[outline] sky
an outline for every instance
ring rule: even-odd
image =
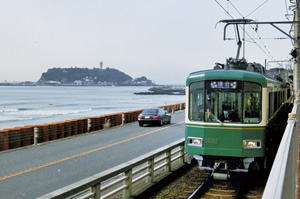
[[[103,67],[115,68],[129,75],[133,78],[144,76],[158,84],[169,84],[184,85],[189,73],[201,70],[212,69],[216,62],[225,63],[227,58],[236,57],[237,49],[237,43],[233,27],[229,25],[226,31],[227,40],[223,40],[224,28],[225,23],[217,23],[221,20],[247,18],[260,22],[293,21],[293,14],[289,0],[146,0],[0,0],[0,82],[38,81],[42,73],[53,67],[69,68],[74,67],[92,68],[99,67],[99,62],[103,61]],[[249,62],[266,63],[272,68],[273,61],[291,60],[290,52],[294,48],[291,40],[270,25],[246,25],[245,30],[245,54],[241,53]],[[289,33],[291,25],[278,25],[281,29]],[[241,35],[243,31],[240,27]]]

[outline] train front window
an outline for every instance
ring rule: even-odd
[[[205,121],[208,122],[233,123],[238,123],[242,122],[242,82],[234,81],[206,81],[206,90],[205,97],[206,95],[205,104]]]
[[[195,121],[204,121],[204,83],[203,81],[201,82],[196,82],[191,84],[190,87],[190,93],[189,100],[190,98],[189,105],[190,103],[189,115],[189,119]]]
[[[261,105],[261,86],[255,83],[238,81],[228,80],[217,80],[213,81],[202,81],[191,83],[190,87],[189,96],[189,119],[192,121],[212,122],[227,123],[259,123],[261,120]]]
[[[243,123],[259,123],[261,120],[261,87],[260,85],[255,83],[245,82],[244,85],[244,102],[243,119]]]

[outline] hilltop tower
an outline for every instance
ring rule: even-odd
[[[101,60],[100,65],[100,69],[103,70],[103,62]]]

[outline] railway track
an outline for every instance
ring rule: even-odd
[[[227,180],[221,181],[209,179],[208,181],[204,182],[204,184],[197,189],[189,198],[190,199],[245,199],[257,199],[261,198],[264,190],[264,185],[259,184],[255,186],[255,182],[246,175],[244,175],[238,180],[233,181]],[[207,188],[202,188],[202,187],[206,187]],[[205,185],[208,184],[210,185]]]
[[[197,165],[196,164],[193,168],[188,171],[182,176],[174,181],[163,189],[158,193],[154,196],[150,198],[155,199],[185,199],[190,197],[195,191],[197,189],[207,181],[210,177],[210,172],[203,170],[199,170]]]
[[[261,198],[264,190],[258,187],[255,187],[249,190],[245,189],[245,188],[229,184],[231,183],[227,181],[218,181],[213,183],[213,186],[203,193],[202,194],[200,193],[195,196],[189,197],[189,199],[218,199],[222,198],[227,199],[259,199]]]
[[[240,194],[240,192],[238,188],[234,186],[231,185],[230,182],[226,181],[215,181],[212,186],[208,190],[201,194],[197,194],[197,197],[195,196],[190,198],[192,198],[231,198],[238,198]],[[199,195],[201,196],[198,196]]]
[[[239,176],[231,181],[216,181],[212,179],[210,172],[203,170],[199,170],[198,166],[195,166],[180,178],[173,182],[159,193],[155,196],[150,198],[157,199],[179,199],[183,198],[188,199],[216,199],[225,198],[223,199],[231,198],[252,199],[261,198],[264,190],[264,180],[259,179],[260,183],[254,180],[255,178],[250,178],[246,175]]]

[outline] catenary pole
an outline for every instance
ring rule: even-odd
[[[295,58],[294,66],[293,79],[294,77],[293,84],[294,90],[294,94],[298,92],[300,88],[300,55]],[[300,25],[299,23],[295,23],[294,26],[294,36],[295,40],[294,44],[294,48],[299,52],[300,44]],[[297,0],[295,12],[295,21],[300,21],[300,9],[299,5],[300,1],[298,0]]]

